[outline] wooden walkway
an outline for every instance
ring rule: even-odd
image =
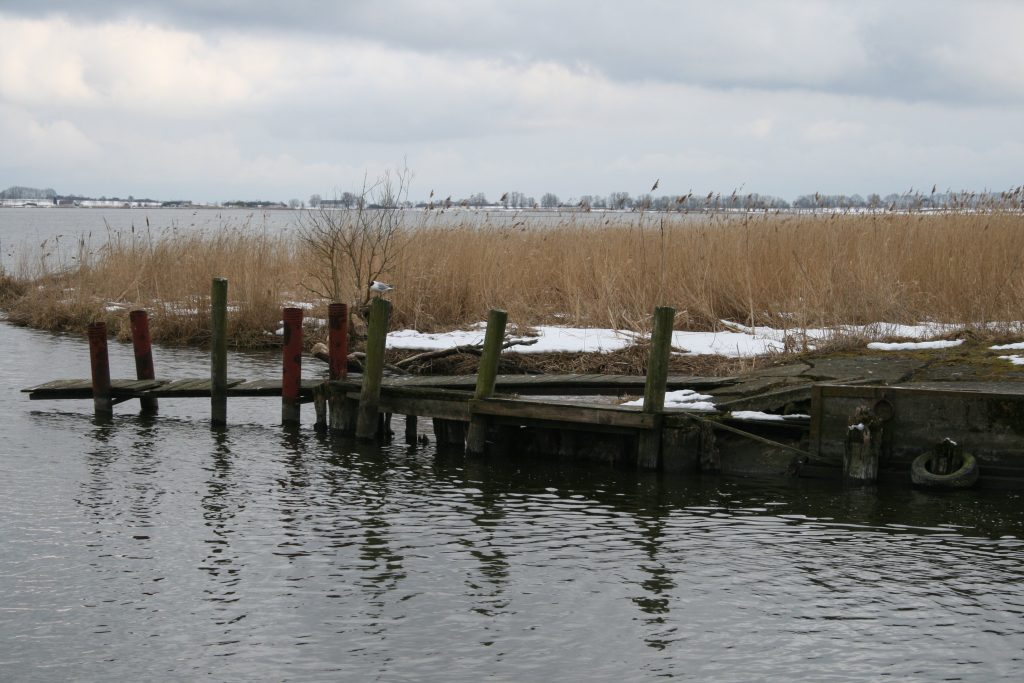
[[[503,393],[530,395],[620,395],[643,393],[645,376],[563,374],[559,375],[498,375],[495,388]],[[145,380],[127,379],[111,379],[111,396],[119,402],[136,398],[198,398],[211,396],[211,380],[207,378]],[[459,376],[394,376],[383,378],[382,389],[386,394],[392,389],[433,389],[471,391],[476,387],[476,375]],[[53,381],[21,390],[32,400],[88,399],[93,397],[91,379],[66,379]],[[228,379],[227,397],[281,397],[283,382],[279,379]],[[732,383],[736,379],[728,377],[705,377],[669,375],[668,389],[707,389]],[[314,389],[325,380],[305,379],[301,381],[300,396],[305,402],[313,399]],[[358,386],[362,376],[352,374],[347,383]]]

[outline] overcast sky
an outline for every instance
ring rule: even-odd
[[[660,178],[658,195],[740,190],[793,198],[802,193],[886,193],[918,188],[1004,190],[1024,182],[1024,2],[973,0],[744,1],[596,0],[295,0],[63,1],[0,0],[0,185],[51,187],[61,193],[211,200],[300,198],[357,189],[364,177],[404,163],[415,173],[410,198],[484,193],[493,201],[506,191],[574,197],[618,191],[641,194]]]

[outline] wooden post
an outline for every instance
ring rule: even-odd
[[[148,313],[143,310],[133,310],[129,315],[135,360],[137,380],[154,380],[155,376],[151,337],[148,324]],[[153,397],[145,397],[140,399],[141,412],[145,414],[155,414],[158,410],[158,400]]]
[[[315,430],[322,433],[328,429],[328,385],[325,383],[321,383],[314,387],[313,394],[313,400],[316,418],[314,426]]]
[[[405,440],[407,445],[416,445],[418,442],[418,436],[417,432],[418,422],[416,415],[405,415]]]
[[[654,315],[654,321],[644,394],[643,411],[660,415],[664,408],[672,335],[675,313],[675,309],[671,307],[656,307]],[[661,419],[657,419],[654,428],[640,433],[638,441],[638,467],[645,469],[658,469],[660,462],[661,440]]]
[[[658,307],[655,311],[648,366],[645,387],[643,407],[644,412],[659,412],[663,410],[665,397],[672,335],[675,313],[675,309],[670,307]]]
[[[878,466],[884,427],[882,422],[868,406],[859,406],[851,417],[844,445],[843,472],[845,479],[853,482],[872,483],[877,480]]]
[[[503,344],[508,312],[493,308],[489,313],[483,349],[478,371],[476,388],[474,398],[479,399],[489,398],[493,395],[501,349]],[[467,436],[466,449],[470,455],[483,455],[486,446],[487,420],[483,415],[472,415]]]
[[[327,383],[328,419],[329,430],[333,433],[348,435],[354,435],[358,411],[359,400],[348,397],[349,387],[339,384]]]
[[[107,328],[105,322],[96,322],[88,325],[88,330],[94,411],[97,416],[111,416],[113,411],[112,404],[109,362],[107,344]]]
[[[369,327],[366,345],[365,360],[356,427],[356,438],[369,440],[376,438],[379,430],[379,398],[383,372],[386,337],[391,305],[386,299],[376,297],[371,304]]]
[[[227,291],[228,281],[224,278],[213,278],[211,296],[211,423],[215,426],[226,426],[227,398],[226,394],[227,388]]]
[[[342,303],[330,303],[328,307],[329,335],[328,343],[329,351],[329,380],[344,380],[347,376],[348,334],[349,321],[348,306]]]
[[[942,475],[948,475],[959,469],[963,461],[963,446],[947,437],[941,442],[936,445],[933,450],[935,454],[930,470],[933,474]]]
[[[290,307],[283,309],[282,315],[283,321],[282,370],[282,412],[281,416],[282,424],[298,424],[300,420],[301,358],[302,354],[303,334],[302,330],[303,312],[302,308]]]
[[[844,477],[848,480],[859,482],[871,483],[877,480],[878,460],[877,435],[873,434],[870,428],[865,425],[860,425],[860,428],[850,427],[845,444],[843,464]]]

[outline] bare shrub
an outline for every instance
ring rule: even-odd
[[[402,205],[407,199],[411,172],[405,168],[394,171],[387,171],[372,182],[365,179],[360,194],[354,197],[354,207],[321,206],[302,215],[297,233],[301,244],[310,257],[310,272],[303,284],[310,293],[329,302],[354,302],[361,305],[368,303],[371,295],[369,288],[371,281],[379,279],[398,263],[408,237],[402,225]]]

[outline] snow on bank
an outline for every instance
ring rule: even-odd
[[[811,343],[844,335],[872,338],[899,337],[925,339],[948,333],[954,327],[940,324],[903,325],[883,323],[859,326],[845,326],[835,329],[793,329],[783,330],[765,327],[749,327],[727,321],[721,321],[728,330],[716,332],[674,331],[671,344],[684,355],[715,355],[729,357],[748,357],[784,351],[787,338],[807,339]],[[613,329],[537,326],[535,337],[518,336],[513,339],[536,340],[533,345],[514,347],[516,353],[568,352],[573,353],[605,353],[623,349],[643,339],[645,335]],[[474,328],[443,333],[421,333],[414,330],[402,330],[389,333],[386,344],[392,348],[427,351],[445,349],[460,345],[482,344],[484,337],[484,323],[479,323]],[[925,342],[931,346],[902,346],[902,348],[946,348],[963,342]],[[885,345],[895,350],[901,344]],[[869,348],[884,348],[873,343]]]
[[[1009,344],[995,345],[988,347],[993,350],[1019,350],[1024,349],[1024,342],[1018,342]]]
[[[714,355],[730,357],[747,357],[783,351],[785,347],[784,342],[757,332],[724,331],[720,332],[698,332],[674,331],[672,337],[672,346],[677,349],[683,349],[682,355]],[[756,328],[762,330],[768,328]]]
[[[936,341],[893,343],[872,342],[867,345],[868,349],[874,350],[893,351],[930,349],[951,348],[963,344],[964,340],[938,340]]]
[[[620,350],[634,344],[636,336],[630,332],[596,328],[576,328],[540,326],[534,328],[537,337],[518,336],[513,339],[526,340],[537,339],[536,343],[529,346],[514,347],[515,352],[522,353],[562,352],[583,353],[604,353]],[[387,339],[388,347],[424,351],[445,349],[460,345],[482,344],[484,337],[484,329],[482,323],[478,329],[429,334],[407,329],[389,333]]]

